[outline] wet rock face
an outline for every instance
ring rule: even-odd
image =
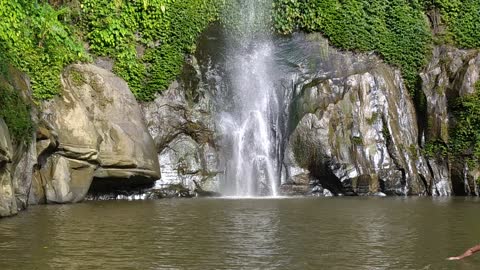
[[[323,66],[300,63],[297,73],[290,114],[290,134],[284,161],[286,181],[295,178],[297,174],[306,172],[320,181],[321,185],[336,194],[356,195],[384,193],[389,194],[430,194],[430,186],[435,182],[417,143],[418,134],[416,116],[413,104],[403,83],[400,73],[384,64],[374,56],[356,56],[352,54],[336,52],[321,39],[307,36],[306,41],[310,49],[316,47],[322,54],[315,54],[305,59],[319,59]]]
[[[154,101],[142,104],[143,113],[150,133],[154,139],[156,149],[160,160],[162,177],[157,183],[156,188],[166,188],[181,185],[192,192],[197,188],[195,181],[203,191],[219,191],[219,183],[218,155],[215,147],[213,110],[211,98],[207,92],[202,90],[200,72],[196,60],[192,57],[186,65],[182,79],[173,83],[168,90],[158,95]]]
[[[19,211],[25,209],[28,205],[28,198],[32,182],[33,168],[36,163],[36,155],[34,134],[32,134],[32,141],[28,142],[20,141],[11,134],[4,120],[0,118],[0,217],[14,215]],[[0,74],[0,82],[1,86],[15,90],[26,104],[32,104],[31,97],[31,91],[28,79],[23,73],[9,65],[4,73]],[[31,115],[33,119],[35,115],[35,108],[32,108]]]
[[[475,88],[475,84],[478,80],[480,75],[480,53],[475,50],[461,50],[445,46],[434,48],[432,59],[426,69],[421,75],[422,81],[422,89],[426,97],[427,105],[427,137],[438,139],[448,143],[450,114],[448,106],[450,101],[454,101],[457,98],[473,93]]]
[[[17,207],[14,190],[14,185],[11,174],[12,168],[12,160],[13,148],[11,143],[11,139],[8,130],[8,128],[3,120],[4,119],[0,119],[0,217],[13,215],[17,213]]]
[[[45,196],[47,202],[64,203],[77,202],[84,198],[93,180],[100,181],[104,179],[117,179],[113,182],[109,182],[113,190],[116,184],[122,185],[122,180],[133,178],[142,179],[141,186],[146,181],[151,183],[160,177],[159,165],[153,141],[144,123],[140,108],[125,82],[110,72],[92,65],[73,65],[66,70],[62,77],[63,90],[60,96],[51,101],[42,103],[43,136],[38,139],[37,147],[41,168],[37,174],[34,189],[34,193],[40,196],[36,201],[42,201],[41,197]],[[129,181],[132,187],[136,186],[136,181]]]
[[[426,141],[434,141],[442,143],[448,143],[450,130],[453,128],[455,120],[450,109],[449,105],[459,97],[463,97],[475,91],[475,85],[480,77],[480,52],[477,50],[461,50],[447,46],[441,46],[435,48],[433,52],[433,57],[424,72],[420,74],[422,79],[422,89],[425,95],[426,101],[426,119],[424,127]],[[469,168],[462,162],[451,160],[444,158],[431,158],[429,163],[436,178],[441,179],[441,183],[440,188],[447,186],[451,186],[453,193],[457,195],[478,195],[478,174],[479,168]],[[439,191],[438,194],[443,195]]]

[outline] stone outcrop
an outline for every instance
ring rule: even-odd
[[[421,75],[422,81],[422,89],[425,95],[426,103],[426,110],[424,125],[425,141],[446,144],[449,142],[450,129],[454,126],[455,119],[451,111],[451,104],[458,98],[475,92],[475,85],[478,81],[480,77],[480,52],[477,50],[462,50],[446,46],[441,46],[434,49],[432,58],[425,70]],[[452,186],[454,193],[458,195],[480,195],[477,184],[480,172],[479,168],[469,168],[460,161],[450,160],[447,158],[440,157],[436,158],[431,158],[429,162],[435,177]]]
[[[160,160],[162,177],[157,183],[157,188],[165,188],[180,185],[194,193],[196,188],[195,181],[205,191],[219,191],[219,180],[218,157],[215,142],[215,126],[213,118],[213,107],[212,100],[208,92],[203,89],[200,71],[196,59],[192,56],[184,68],[182,78],[172,83],[169,89],[157,95],[154,101],[142,104],[143,113],[150,133],[154,139],[156,149]]]
[[[0,117],[0,217],[13,215],[27,207],[29,194],[32,181],[33,168],[36,163],[36,156],[34,134],[31,141],[22,141],[15,138],[7,126],[4,120]],[[0,91],[15,91],[22,101],[28,104],[32,104],[31,97],[31,91],[28,79],[24,74],[11,66],[7,65],[5,72],[0,74]],[[33,108],[30,116],[35,119],[35,109]],[[1,107],[7,104],[0,104]],[[0,93],[3,95],[7,93]]]
[[[0,119],[0,216],[8,216],[16,214],[18,212],[17,207],[14,190],[14,184],[12,180],[12,165],[13,149],[10,136],[8,130],[8,128],[3,120],[4,119]]]
[[[152,185],[154,180],[160,177],[158,161],[153,141],[145,126],[140,108],[125,82],[110,72],[93,65],[73,65],[66,69],[62,77],[63,88],[61,96],[42,104],[43,135],[36,146],[39,153],[46,153],[47,157],[43,159],[36,177],[34,190],[38,196],[34,201],[41,202],[44,195],[47,203],[66,203],[82,201],[87,193],[94,179],[93,192],[107,188],[115,190],[117,183],[120,188]]]
[[[410,194],[414,195],[429,194],[435,182],[417,143],[418,133],[415,109],[402,80],[400,72],[384,64],[375,55],[357,55],[334,51],[321,37],[308,36],[300,42],[308,44],[302,53],[309,55],[302,63],[295,63],[298,67],[290,114],[290,133],[284,160],[285,169],[284,183],[296,183],[298,176],[305,179],[305,174],[319,180],[320,185],[337,194],[357,195],[368,194]]]
[[[461,50],[445,46],[435,48],[430,62],[421,75],[423,92],[425,96],[425,111],[416,110],[399,71],[385,64],[374,54],[356,54],[334,50],[320,35],[296,34],[289,41],[281,40],[278,48],[284,62],[278,66],[278,86],[289,88],[282,100],[285,110],[279,125],[273,128],[280,134],[279,151],[283,194],[324,196],[341,195],[479,195],[480,169],[468,167],[464,162],[442,157],[427,157],[422,149],[427,142],[449,143],[449,134],[455,123],[450,104],[458,98],[473,93],[480,76],[480,52],[476,50]],[[206,44],[201,68],[193,56],[188,59],[181,77],[151,102],[138,104],[126,83],[108,70],[89,64],[77,64],[69,67],[63,72],[61,96],[32,107],[32,117],[37,129],[30,142],[16,141],[4,120],[0,118],[0,217],[13,215],[30,204],[53,203],[72,203],[82,201],[90,190],[93,198],[118,198],[116,191],[135,190],[121,195],[127,198],[153,198],[207,196],[218,196],[225,167],[218,149],[222,140],[215,127],[215,89],[225,82],[220,73],[210,74],[210,63],[217,53],[216,47]],[[8,80],[0,76],[0,82],[19,92],[26,103],[31,103],[29,82],[25,75],[9,67]],[[144,189],[152,186],[157,188],[144,193]]]

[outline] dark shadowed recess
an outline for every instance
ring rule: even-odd
[[[154,183],[151,178],[147,178],[139,176],[135,176],[127,179],[119,178],[94,178],[88,192],[88,197],[98,197],[102,195],[127,195],[136,194],[146,189],[153,187]]]

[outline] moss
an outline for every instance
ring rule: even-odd
[[[417,148],[416,145],[413,144],[409,146],[408,149],[409,152],[414,161],[417,161],[419,157],[418,156]]]
[[[84,35],[90,44],[91,52],[99,56],[109,56],[115,60],[114,72],[126,80],[137,99],[146,101],[154,99],[155,93],[165,90],[174,79],[180,74],[184,61],[184,55],[195,51],[197,37],[211,22],[215,21],[223,1],[209,0],[176,0],[166,1],[160,0],[136,1],[120,0],[116,1],[104,0],[82,0],[82,11],[81,16]],[[137,48],[144,48],[141,53],[137,52]]]
[[[437,157],[447,157],[448,151],[448,145],[444,142],[439,140],[436,140],[432,141],[428,141],[425,145],[425,146],[422,150],[424,154],[428,157],[432,158]]]
[[[86,80],[83,75],[79,71],[75,70],[71,70],[69,73],[69,76],[72,81],[73,82],[75,86],[81,86],[85,84],[86,82]]]
[[[401,69],[407,85],[412,95],[417,89],[416,84],[418,77],[418,73],[426,63],[432,42],[432,36],[424,12],[424,8],[418,1],[396,0],[354,0],[350,1],[332,0],[307,0],[303,1],[275,0],[274,5],[273,19],[275,30],[286,35],[298,29],[310,32],[320,32],[330,40],[331,44],[342,49],[363,52],[376,51],[384,58],[387,63],[397,66]]]
[[[388,126],[384,124],[383,126],[382,133],[384,137],[387,141],[391,140],[391,136]]]
[[[377,121],[379,118],[379,113],[375,112],[374,112],[371,117],[367,119],[367,124],[372,125],[377,122]]]
[[[34,0],[30,1],[0,1],[0,54],[5,56],[6,60],[29,75],[31,81],[34,97],[39,100],[52,98],[60,92],[60,74],[68,64],[78,61],[89,61],[90,59],[84,50],[83,45],[73,33],[72,27],[68,23],[66,19],[70,10],[66,8],[55,9],[44,1]]]
[[[450,140],[448,146],[449,153],[460,158],[472,159],[478,161],[480,160],[480,80],[476,85],[475,92],[469,95],[459,98],[451,108],[456,119],[456,125],[450,129]]]
[[[363,140],[362,138],[357,136],[353,136],[351,139],[353,145],[359,146],[363,146]]]
[[[318,147],[312,141],[305,140],[305,136],[299,134],[295,134],[293,138],[292,144],[294,156],[297,163],[301,168],[308,169],[314,164],[315,164],[318,159],[319,155],[318,151],[319,151]]]
[[[34,130],[34,126],[30,115],[31,111],[31,107],[25,102],[21,96],[20,91],[7,84],[0,79],[0,118],[4,119],[5,122],[13,139],[14,143],[30,143],[32,135]]]

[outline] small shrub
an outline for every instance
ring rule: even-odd
[[[451,138],[449,143],[452,153],[457,156],[463,156],[471,158],[477,161],[480,160],[480,81],[476,86],[476,91],[472,94],[458,99],[453,109],[454,114],[457,120],[456,126],[451,129]]]
[[[33,124],[31,120],[30,113],[30,106],[26,104],[22,98],[17,90],[12,88],[11,87],[0,82],[0,118],[4,119],[5,122],[9,129],[11,136],[15,143],[24,142],[29,143],[34,130]]]

